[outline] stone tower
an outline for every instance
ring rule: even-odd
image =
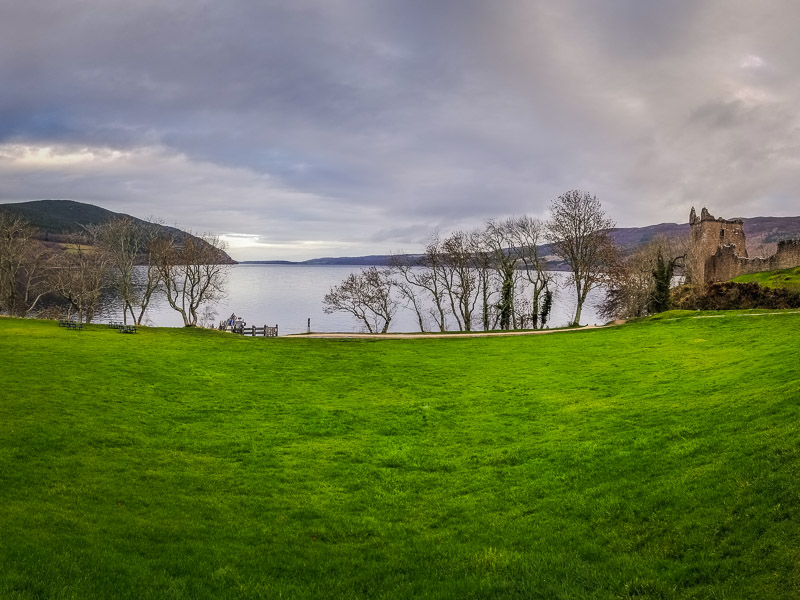
[[[743,274],[791,268],[800,265],[800,240],[779,240],[777,251],[774,255],[764,258],[748,258],[742,219],[727,220],[720,218],[715,219],[704,207],[699,218],[692,207],[690,214],[691,242],[687,260],[688,273],[693,283],[711,283],[729,280]]]
[[[726,247],[726,254],[741,258],[747,258],[746,241],[742,219],[730,219],[714,218],[704,206],[698,219],[694,207],[692,207],[689,218],[691,230],[691,253],[694,264],[692,269],[698,282],[711,282],[711,277],[709,260],[717,254],[721,247]]]

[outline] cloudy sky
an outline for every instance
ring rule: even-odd
[[[705,0],[558,0],[38,0],[0,3],[0,202],[61,198],[88,202],[144,218],[151,216],[187,229],[224,235],[237,259],[303,258],[419,250],[429,233],[475,226],[488,218],[524,214],[544,216],[551,199],[572,188],[594,192],[620,227],[685,221],[692,204],[722,216],[797,215],[800,184],[800,4],[794,1]]]

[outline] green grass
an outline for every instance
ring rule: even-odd
[[[608,329],[525,337],[388,340],[255,339],[201,330],[146,329],[129,336],[96,325],[77,333],[50,323],[0,318],[0,598],[699,598],[797,598],[800,592],[800,314],[695,319],[677,312],[664,318]]]
[[[743,275],[732,280],[736,282],[756,282],[765,287],[778,288],[785,288],[793,291],[800,292],[800,266],[788,269],[755,273]]]

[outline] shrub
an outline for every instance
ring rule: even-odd
[[[800,293],[780,288],[768,288],[753,282],[746,283],[726,282],[721,282],[698,286],[685,285],[673,290],[672,300],[674,307],[678,309],[711,310],[764,309],[777,309],[800,308]]]

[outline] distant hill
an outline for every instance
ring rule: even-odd
[[[26,220],[33,226],[41,232],[42,239],[46,240],[66,236],[79,234],[85,232],[87,226],[99,225],[117,218],[128,218],[140,223],[146,222],[127,214],[114,212],[91,204],[67,200],[39,200],[25,202],[0,204],[0,210],[18,215]],[[185,236],[195,237],[177,228],[161,225],[156,226],[181,239]],[[236,262],[227,253],[222,252],[221,262],[232,264]]]
[[[777,249],[777,243],[783,240],[800,238],[800,216],[793,217],[756,217],[743,219],[743,227],[747,240],[747,249],[750,256],[768,256],[774,254]]]
[[[658,236],[673,237],[688,236],[689,232],[689,224],[661,223],[662,224],[631,228],[615,228],[610,230],[610,236],[619,246],[626,250],[631,250],[639,246],[647,243]]]
[[[126,214],[114,212],[91,204],[67,200],[40,200],[27,202],[0,204],[0,209],[20,215],[42,232],[45,237],[77,234],[85,231],[85,226],[96,225],[120,217],[127,217],[137,221],[141,220]],[[749,256],[767,256],[775,252],[778,242],[785,239],[800,238],[800,216],[790,217],[755,217],[743,219]],[[617,228],[611,230],[611,237],[624,249],[630,251],[660,235],[671,237],[689,236],[689,223],[662,223],[643,227]],[[390,255],[369,255],[352,257],[322,257],[299,262],[287,261],[243,261],[250,264],[350,265],[355,266],[388,266]],[[539,247],[543,256],[551,256],[553,252],[549,244]],[[191,235],[173,227],[161,226],[167,231],[181,235]],[[560,261],[552,260],[549,267],[558,270]],[[226,254],[225,261],[235,262]],[[408,255],[415,258],[420,255]]]
[[[743,218],[743,227],[747,240],[747,252],[752,256],[773,254],[777,247],[777,243],[782,240],[800,238],[800,216],[794,217],[759,217]],[[661,235],[672,237],[688,236],[690,229],[689,224],[662,223],[661,224],[635,228],[616,228],[611,230],[611,236],[617,244],[627,250],[631,250],[640,245],[647,243],[655,237]]]
[[[778,242],[785,239],[800,238],[800,216],[795,217],[756,217],[743,219],[743,226],[747,239],[748,253],[752,256],[768,256],[775,252]],[[671,223],[664,223],[642,227],[622,228],[615,228],[610,231],[610,235],[619,246],[628,251],[647,243],[657,236],[676,237],[688,236],[690,229],[688,222],[683,224]],[[390,259],[390,255],[370,255],[354,257],[331,257],[317,258],[299,262],[287,261],[244,261],[251,264],[340,265],[363,266],[388,266]],[[539,247],[541,255],[551,257],[554,253],[551,245],[545,244]],[[559,260],[551,260],[548,267],[556,271],[565,267]],[[414,254],[409,256],[413,258],[422,255]]]
[[[118,213],[90,204],[67,200],[40,200],[16,203],[0,204],[0,210],[16,214],[24,218],[43,233],[52,234],[73,234],[85,231],[84,226],[101,224],[119,217],[126,217],[139,221],[139,219],[123,213]]]

